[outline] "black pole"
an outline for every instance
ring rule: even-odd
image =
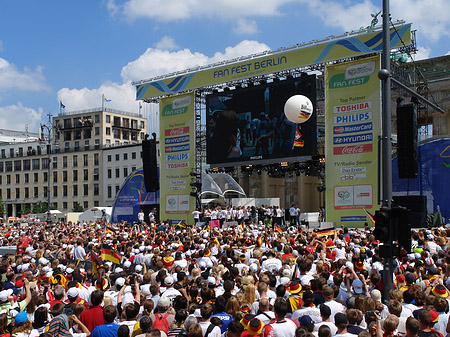
[[[381,81],[382,87],[382,130],[381,147],[382,173],[381,177],[382,187],[382,206],[391,210],[392,192],[392,163],[391,155],[392,151],[391,138],[391,118],[390,103],[391,99],[390,58],[390,23],[389,0],[383,0],[383,8],[382,12],[383,24],[383,47],[381,63],[381,69],[378,75]],[[388,242],[385,242],[387,255],[384,259],[383,268],[383,293],[384,301],[389,300],[389,293],[393,286],[393,239],[392,216]]]

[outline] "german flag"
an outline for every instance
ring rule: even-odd
[[[111,228],[107,227],[106,228],[106,234],[114,234],[114,233]]]
[[[106,260],[112,262],[116,264],[120,264],[121,257],[119,253],[116,251],[110,246],[106,244],[103,244],[102,247],[102,260]]]
[[[258,235],[257,241],[258,247],[261,247],[263,242],[261,237],[259,236]]]
[[[322,237],[330,235],[334,235],[335,233],[335,229],[327,229],[325,230],[320,231],[317,233],[317,237]]]
[[[245,228],[243,223],[240,223],[240,227],[241,231],[244,231]]]
[[[282,232],[282,229],[275,225],[274,228],[275,232],[276,230],[281,236]]]
[[[93,252],[91,252],[92,270],[93,268],[94,273],[97,273],[99,267],[102,266],[102,260]]]
[[[178,226],[185,229],[187,228],[186,224],[181,220],[178,224],[177,222],[177,226]]]
[[[365,209],[364,210],[365,212],[371,221],[373,225],[375,225],[375,221],[373,215],[370,213]]]

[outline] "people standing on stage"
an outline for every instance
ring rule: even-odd
[[[144,216],[145,216],[143,211],[141,208],[140,211],[138,214],[138,223],[141,224],[144,222]]]

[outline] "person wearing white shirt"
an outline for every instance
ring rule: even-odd
[[[211,324],[210,319],[213,313],[213,309],[211,305],[207,304],[200,308],[201,317],[201,321],[199,321],[199,323],[202,329],[202,333],[204,337],[208,329]],[[216,326],[214,326],[214,327],[208,335],[208,337],[221,337],[221,331],[220,327]]]
[[[338,313],[342,313],[346,311],[346,307],[340,303],[334,300],[334,289],[328,286],[324,286],[323,289],[323,295],[325,300],[324,304],[325,304],[330,307],[331,312],[330,319],[332,321],[334,320],[334,316]]]

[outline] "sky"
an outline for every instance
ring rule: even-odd
[[[101,107],[102,95],[111,100],[105,107],[133,112],[139,112],[139,104],[135,99],[135,87],[130,83],[180,70],[273,49],[277,49],[366,27],[372,22],[371,14],[381,11],[382,0],[123,0],[82,0],[72,1],[50,0],[16,0],[0,2],[0,129],[37,132],[41,123],[47,123],[49,113],[55,116],[60,112],[60,102],[70,111]],[[391,17],[393,21],[404,20],[416,30],[418,53],[413,57],[417,60],[450,54],[450,0],[396,0],[391,2]],[[144,102],[143,110],[149,112],[152,108]]]

